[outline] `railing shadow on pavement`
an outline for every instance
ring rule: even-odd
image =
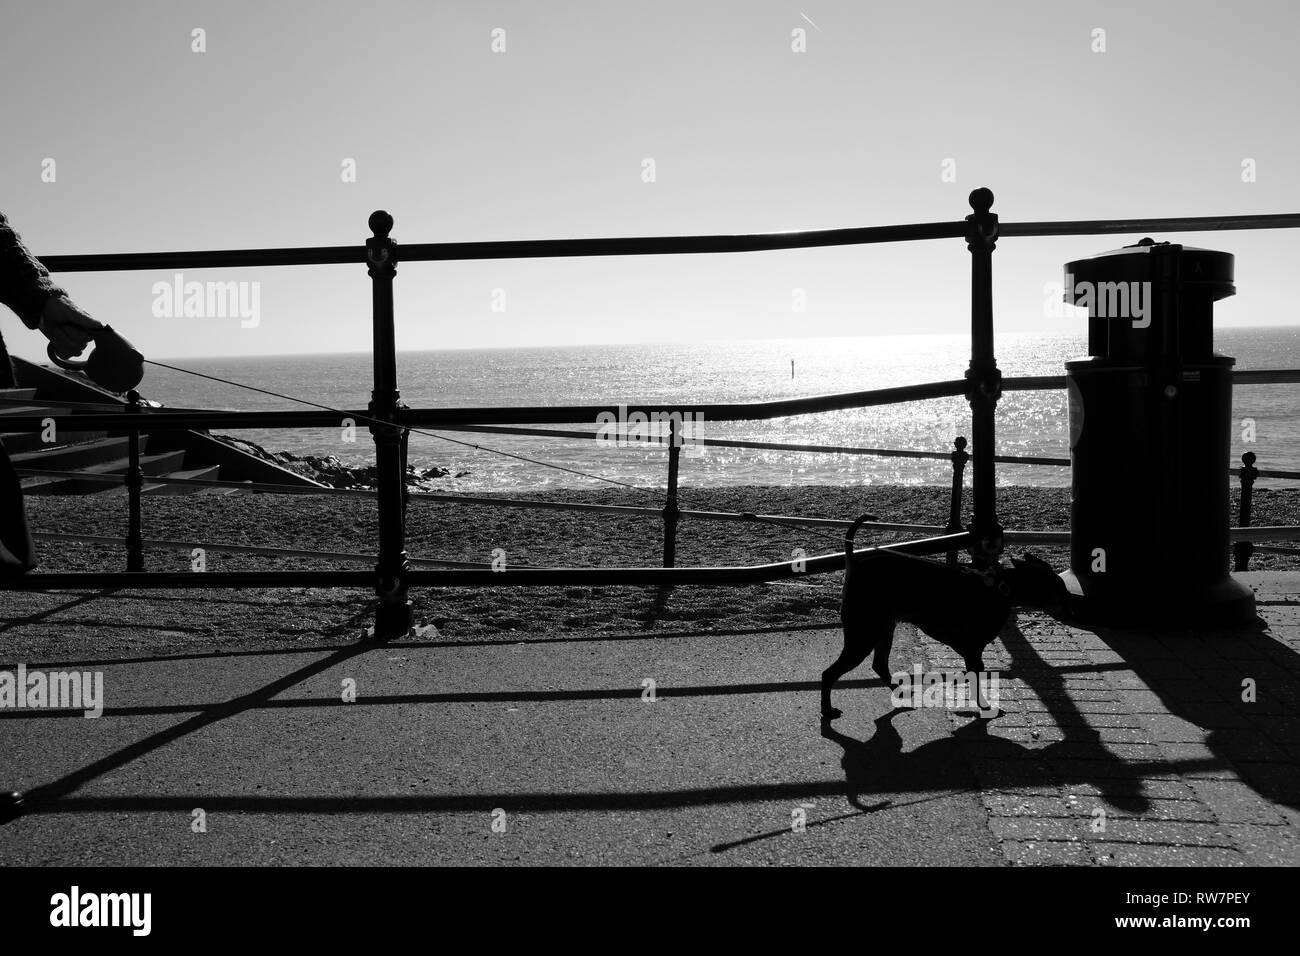
[[[1099,628],[1093,632],[1127,663],[1135,677],[1130,688],[1120,688],[1140,703],[1148,692],[1158,700],[1146,704],[1163,715],[1155,719],[1164,725],[1165,747],[1180,756],[1170,762],[1170,769],[1188,778],[1192,784],[1212,786],[1215,780],[1239,778],[1265,800],[1300,810],[1300,655],[1258,624],[1223,631],[1178,633],[1154,638],[1133,631]],[[1208,753],[1213,755],[1217,770],[1196,769]]]
[[[819,622],[738,629],[618,632],[566,633],[559,637],[543,637],[525,638],[517,636],[443,640],[405,640],[391,648],[403,650],[513,646],[562,645],[579,643],[668,640],[686,638],[724,638],[833,629],[839,625],[831,622]],[[192,660],[233,659],[243,657],[269,657],[331,653],[352,645],[328,644],[254,649],[237,648],[171,653],[163,653],[134,657],[120,657],[50,661],[23,661],[29,669],[80,668]],[[0,670],[13,669],[18,662],[0,660]]]
[[[662,791],[465,793],[400,797],[203,794],[165,795],[79,796],[77,792],[90,782],[218,722],[254,710],[344,705],[337,699],[274,700],[277,695],[348,660],[388,648],[348,644],[245,694],[223,702],[106,709],[105,717],[199,712],[175,725],[145,737],[102,758],[27,791],[27,814],[138,812],[194,808],[255,813],[404,813],[477,811],[506,802],[520,811],[543,812],[676,808],[748,801],[844,796],[848,780],[851,804],[862,808],[860,795],[907,791],[948,792],[974,789],[975,781],[960,754],[979,742],[980,729],[964,728],[902,756],[897,733],[886,721],[878,724],[878,733],[864,743],[839,735],[846,754],[846,780],[776,782]],[[383,706],[525,699],[539,701],[610,699],[641,694],[621,688],[567,691],[481,692],[366,697],[346,706]],[[661,696],[693,697],[762,693],[813,693],[819,684],[812,681],[663,688]],[[985,740],[994,751],[982,755],[993,766],[1024,765],[1032,780],[1052,780],[1032,759],[1040,753],[1010,741]],[[1135,777],[1163,770],[1164,764],[1125,764]],[[7,714],[6,719],[54,718],[68,715],[45,711]],[[879,687],[878,679],[846,681],[848,688]],[[1208,763],[1192,760],[1193,767]]]

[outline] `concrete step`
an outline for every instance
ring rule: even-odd
[[[102,494],[118,489],[125,493],[125,486],[76,476],[69,476],[65,478],[43,477],[22,479],[23,492],[27,494]],[[141,455],[141,468],[145,475],[161,475],[176,471],[184,462],[185,452],[180,450],[153,455]],[[109,475],[125,475],[129,465],[127,457],[98,464],[80,467],[76,470]]]
[[[67,431],[55,433],[56,442],[46,443],[42,441],[43,431],[2,431],[4,417],[19,416],[57,417],[70,414],[70,408],[54,405],[26,405],[12,406],[0,404],[0,439],[11,456],[28,451],[46,451],[59,446],[106,437],[107,432],[79,432]],[[22,389],[6,390],[0,389],[0,397],[9,392],[34,392],[36,389]]]
[[[196,493],[200,495],[215,496],[225,496],[239,493],[239,489],[228,487],[219,487],[215,488],[200,488],[196,489]],[[252,484],[252,480],[246,479],[241,483],[246,484]]]
[[[142,489],[143,495],[190,495],[206,490],[228,491],[231,489],[206,489],[200,486],[185,486],[146,481]],[[170,471],[165,473],[156,473],[158,478],[214,480],[219,477],[220,465],[212,465],[191,469]],[[113,486],[100,494],[105,497],[113,497],[126,496],[128,490],[123,486]]]
[[[218,480],[220,471],[220,465],[211,465],[197,468],[173,471],[161,476],[168,478],[206,480]],[[158,495],[190,495],[204,489],[200,487],[177,485],[149,485],[147,482],[143,493]]]
[[[33,404],[25,405],[0,405],[0,417],[7,416],[58,416],[71,414],[71,408],[66,406]]]
[[[28,451],[49,450],[58,446],[91,441],[107,437],[108,433],[104,431],[60,431],[55,434],[58,441],[49,445],[41,440],[43,433],[36,431],[30,432],[0,432],[0,440],[11,455]]]
[[[79,444],[32,450],[9,456],[15,468],[33,468],[65,470],[84,470],[90,466],[127,458],[130,440],[125,436],[105,438]],[[141,453],[146,450],[148,436],[144,434],[141,438]]]

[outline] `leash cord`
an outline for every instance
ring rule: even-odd
[[[444,435],[407,426],[397,425],[413,433],[441,440],[480,451],[618,486],[659,499],[655,491],[615,479],[570,468],[553,463],[449,437]],[[363,415],[354,415],[336,408],[296,397],[153,360],[145,359],[148,364],[226,385],[251,391],[345,416],[358,418],[365,422],[391,426],[395,423]],[[743,512],[745,518],[757,523],[763,523],[786,530],[791,526],[775,520],[764,518],[749,512]],[[842,543],[845,538],[810,528],[803,528],[805,532]],[[675,500],[682,501],[680,494]]]

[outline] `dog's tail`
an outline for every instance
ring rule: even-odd
[[[846,532],[845,539],[845,559],[847,568],[851,562],[854,554],[854,539],[857,532],[865,523],[877,520],[875,515],[869,514],[863,514],[856,519]]]

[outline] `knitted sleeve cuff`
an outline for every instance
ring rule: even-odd
[[[67,297],[67,292],[46,280],[33,289],[17,303],[8,303],[26,326],[32,329],[38,329],[45,305],[49,299],[56,297]]]

